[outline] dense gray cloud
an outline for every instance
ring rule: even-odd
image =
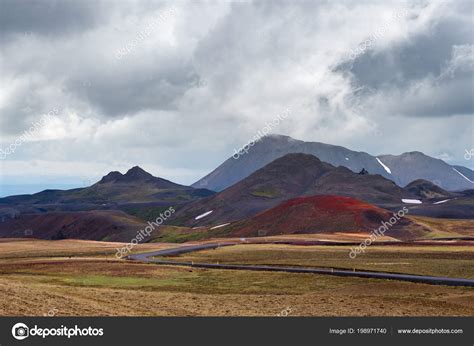
[[[165,66],[149,66],[149,69],[140,68],[124,73],[108,73],[104,71],[99,72],[101,77],[94,75],[79,79],[72,78],[66,82],[66,88],[68,92],[78,96],[81,100],[94,106],[105,116],[121,116],[125,114],[133,114],[139,111],[150,109],[161,110],[167,110],[176,109],[176,101],[183,96],[187,90],[194,87],[199,77],[189,64],[165,60]]]
[[[113,169],[123,170],[138,163],[157,175],[183,183],[192,183],[219,164],[275,117],[290,108],[290,115],[273,131],[300,139],[325,142],[377,154],[419,150],[463,165],[464,149],[473,147],[473,69],[472,2],[419,1],[404,3],[393,2],[303,1],[206,2],[106,1],[20,1],[0,0],[0,55],[0,148],[6,147],[43,114],[55,107],[61,109],[58,115],[0,164],[3,178],[8,181],[45,177],[100,176]],[[382,27],[384,32],[370,46],[354,58],[350,54]],[[395,20],[391,19],[396,13],[404,13]]]
[[[379,88],[385,86],[406,87],[414,80],[422,79],[429,75],[440,75],[445,65],[451,58],[453,46],[474,43],[471,25],[467,20],[462,24],[450,17],[435,24],[430,32],[421,32],[407,40],[392,46],[376,54],[369,51],[354,62],[351,69],[358,83],[373,88]]]
[[[24,0],[20,1],[16,0],[2,0],[0,3],[0,28],[2,35],[17,34],[26,36],[33,35],[42,35],[63,36],[74,31],[89,30],[100,24],[104,18],[103,13],[104,10],[102,2],[89,0],[82,1],[66,0],[50,0],[46,1]]]
[[[388,114],[400,114],[408,116],[451,116],[461,114],[470,115],[474,114],[473,84],[474,70],[474,37],[472,33],[472,25],[469,18],[453,20],[453,18],[442,18],[439,23],[435,23],[429,33],[423,32],[413,36],[410,40],[404,41],[380,52],[368,51],[359,57],[351,64],[343,65],[338,69],[352,73],[355,84],[362,89],[362,95],[369,100],[375,96],[383,113]]]

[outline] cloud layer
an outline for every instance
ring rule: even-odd
[[[474,45],[472,31],[472,2],[453,1],[379,2],[293,2],[287,1],[223,2],[87,1],[24,1],[2,0],[0,15],[1,70],[0,97],[0,148],[6,148],[44,114],[57,106],[60,110],[57,117],[0,164],[3,181],[7,183],[19,175],[29,179],[34,176],[64,177],[68,176],[101,175],[112,169],[123,170],[137,164],[149,169],[152,173],[182,183],[191,183],[232,155],[233,149],[242,146],[270,121],[290,107],[292,114],[273,131],[300,139],[341,145],[375,154],[418,150],[460,164],[473,167],[463,159],[464,149],[473,147],[474,112],[473,97]],[[128,45],[128,53],[117,59],[117,52]],[[359,48],[357,56],[350,54]]]

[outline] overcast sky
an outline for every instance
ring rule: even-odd
[[[396,154],[417,150],[452,163],[473,167],[474,157],[469,161],[464,159],[465,150],[474,148],[473,70],[474,66],[473,3],[469,1],[366,2],[362,1],[269,1],[242,2],[214,1],[190,2],[122,1],[34,1],[0,0],[0,149],[5,150],[47,112],[58,111],[10,154],[0,157],[1,184],[46,183],[86,184],[113,170],[124,171],[138,164],[153,174],[184,184],[193,183],[228,158],[270,121],[289,108],[291,113],[273,132],[303,140],[330,143],[373,154]]]

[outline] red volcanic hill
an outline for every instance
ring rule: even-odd
[[[319,195],[292,199],[282,203],[275,207],[262,212],[247,220],[239,222],[228,228],[232,236],[257,236],[262,234],[269,235],[304,233],[361,232],[366,233],[380,227],[383,221],[388,222],[393,213],[362,201],[349,197],[329,195]],[[422,231],[419,226],[405,218],[401,218],[386,234],[391,236],[405,233],[407,226],[412,230]],[[411,233],[410,237],[415,236]]]

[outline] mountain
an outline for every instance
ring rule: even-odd
[[[79,212],[54,212],[39,214],[22,214],[18,216],[6,223],[0,223],[0,233],[1,237],[30,237],[44,239],[76,239],[128,241],[133,238],[136,232],[144,227],[144,222],[121,211],[81,211]]]
[[[373,204],[384,206],[400,204],[401,200],[416,197],[397,185],[392,181],[380,175],[364,174],[357,174],[345,167],[340,166],[336,168],[316,181],[310,190],[305,194],[333,194],[341,196],[354,197]]]
[[[115,171],[108,174],[101,179],[97,184],[102,186],[107,184],[120,185],[138,184],[153,185],[153,187],[160,189],[189,189],[189,187],[177,184],[167,180],[161,178],[155,177],[141,168],[136,166],[127,171],[127,173],[123,175],[119,172]]]
[[[472,181],[463,174],[455,167],[451,166],[440,159],[436,159],[419,152],[416,151],[397,155],[382,155],[378,157],[389,167],[392,173],[394,181],[402,187],[413,181],[418,179],[422,179],[430,181],[439,186],[450,191],[456,191],[470,189],[474,188],[474,181]],[[470,171],[468,168],[464,167],[462,171]]]
[[[354,172],[359,172],[364,169],[373,175],[378,174],[395,182],[400,186],[404,186],[414,180],[419,179],[428,180],[446,189],[454,191],[474,188],[474,183],[463,177],[456,168],[451,166],[440,160],[432,158],[421,153],[407,153],[399,156],[385,155],[376,157],[364,152],[356,152],[343,147],[316,142],[304,142],[287,136],[271,135],[263,138],[250,148],[248,153],[244,153],[235,160],[232,156],[209,174],[191,186],[199,188],[205,188],[216,191],[221,191],[239,181],[278,158],[290,153],[302,153],[314,155],[324,162],[329,163],[334,166],[343,166]],[[470,169],[464,167],[463,171],[468,170],[474,174]]]
[[[279,158],[228,188],[212,196],[188,204],[179,209],[171,221],[174,225],[196,226],[204,224],[212,224],[225,223],[253,216],[259,212],[277,205],[282,202],[295,197],[328,194],[358,198],[370,203],[382,205],[401,205],[401,198],[414,198],[415,196],[405,191],[393,182],[379,175],[363,174],[357,174],[344,167],[335,167],[320,160],[315,156],[307,154],[288,154]]]
[[[410,206],[410,214],[424,216],[446,219],[474,219],[474,190],[466,190],[461,192],[455,193],[448,192],[424,180],[418,180],[407,185],[405,189],[416,195],[420,199],[429,198],[429,200],[423,200],[423,204],[418,204]]]
[[[238,222],[225,228],[227,236],[240,237],[258,236],[263,234],[267,236],[287,234],[310,233],[369,233],[381,226],[383,222],[387,222],[394,216],[391,212],[353,198],[329,195],[309,196],[288,200],[249,219]],[[402,217],[391,225],[385,234],[400,239],[412,239],[420,237],[429,232],[428,228],[417,224],[407,218]]]
[[[177,184],[161,178],[155,177],[137,166],[129,169],[125,175],[118,172],[111,172],[105,176],[97,183],[89,187],[69,190],[47,190],[31,195],[23,195],[6,197],[0,199],[0,205],[40,205],[61,204],[70,206],[75,204],[88,205],[88,210],[95,205],[101,205],[115,203],[139,203],[162,202],[169,205],[182,203],[205,196],[211,195],[215,192],[205,189],[198,189]]]
[[[139,167],[132,167],[124,176],[117,172],[111,172],[97,183],[86,189],[82,194],[88,197],[91,196],[109,201],[127,203],[133,202],[136,203],[154,202],[161,201],[170,204],[178,204],[202,197],[212,195],[212,191],[205,189],[196,189],[191,187],[180,185],[164,179],[156,177],[145,171]]]
[[[412,182],[405,187],[405,190],[408,191],[419,198],[444,198],[453,197],[457,195],[447,191],[434,184],[429,181],[423,179],[419,179]]]
[[[459,173],[468,179],[472,181],[474,181],[474,171],[466,167],[462,166],[453,165],[452,167]]]
[[[287,154],[294,153],[299,153],[310,154],[318,157],[321,161],[329,163],[334,166],[344,166],[355,172],[358,172],[365,168],[372,174],[379,174],[390,179],[390,176],[378,162],[370,155],[366,153],[352,151],[343,147],[314,142],[305,142],[297,140],[287,136],[275,135],[270,135],[262,138],[250,148],[248,154],[241,155],[237,160],[231,157],[209,174],[191,186],[196,187],[207,188],[216,191],[221,191],[246,177],[271,162]]]
[[[137,236],[137,232],[144,229],[148,224],[142,220],[121,211],[115,210],[95,210],[91,211],[65,212],[34,213],[36,214],[21,214],[5,223],[0,222],[0,238],[30,238],[57,240],[64,239],[78,239],[104,241],[111,241],[128,242]],[[158,230],[166,230],[167,226],[161,226],[153,229],[150,235],[144,238],[144,242],[151,240],[159,233]]]

